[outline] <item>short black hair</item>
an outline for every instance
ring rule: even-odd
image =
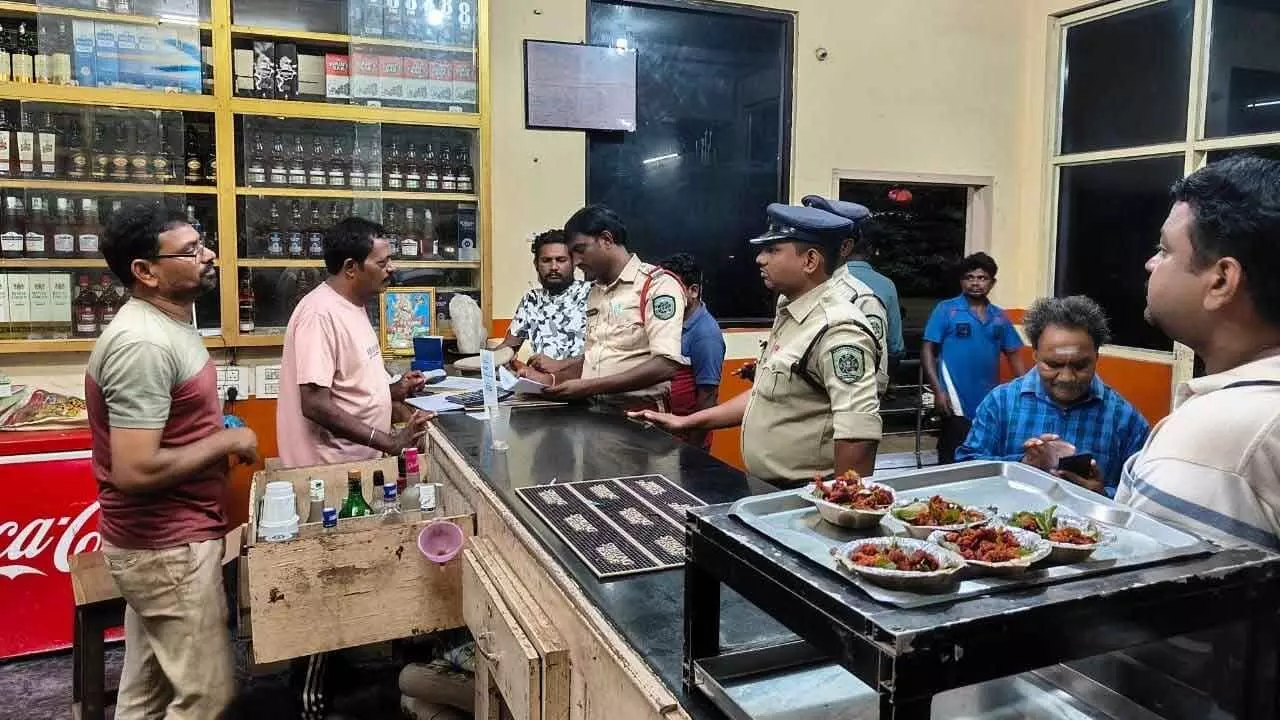
[[[564,230],[566,237],[571,238],[579,234],[599,238],[604,232],[608,231],[617,245],[627,246],[627,230],[625,225],[615,212],[603,204],[593,204],[582,208],[573,214],[565,224]]]
[[[977,252],[963,258],[960,264],[959,269],[961,277],[975,270],[984,270],[990,277],[995,278],[998,270],[998,266],[995,260],[990,256],[984,252]]]
[[[694,285],[703,286],[703,275],[692,254],[682,252],[674,254],[662,260],[658,264],[678,277],[686,288]]]
[[[1111,339],[1107,315],[1100,305],[1089,297],[1082,295],[1074,295],[1066,297],[1048,297],[1037,300],[1030,308],[1024,318],[1024,327],[1033,349],[1038,346],[1038,342],[1045,329],[1050,325],[1086,331],[1097,349],[1107,344]]]
[[[822,244],[793,239],[782,242],[789,242],[795,245],[798,254],[802,254],[811,249],[816,250],[823,259],[827,277],[833,276],[836,270],[842,263],[840,256],[840,247],[843,241],[832,244]]]
[[[1173,201],[1188,203],[1195,218],[1191,234],[1194,263],[1201,269],[1225,257],[1234,258],[1240,265],[1246,280],[1246,290],[1258,314],[1270,324],[1280,326],[1280,162],[1245,153],[1206,166],[1174,184],[1172,190]]]
[[[531,243],[531,251],[536,257],[543,246],[554,244],[563,244],[567,246],[567,237],[565,231],[561,229],[549,229],[537,235]]]
[[[184,218],[156,204],[137,203],[122,208],[109,216],[100,244],[100,250],[110,270],[125,287],[132,288],[135,282],[131,264],[138,259],[152,259],[159,251],[159,235],[185,222]]]
[[[326,268],[331,275],[338,275],[346,259],[351,259],[361,265],[368,257],[372,249],[374,238],[384,236],[384,226],[361,217],[351,216],[340,221],[327,230],[323,239],[324,259]]]

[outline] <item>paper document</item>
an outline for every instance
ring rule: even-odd
[[[481,391],[483,388],[481,379],[455,376],[450,376],[441,381],[427,385],[424,389],[430,392],[435,392],[448,391],[452,393],[457,392],[468,392]]]
[[[547,386],[540,382],[525,378],[520,378],[516,376],[504,367],[499,367],[499,383],[503,389],[517,394],[528,395],[540,395]]]
[[[406,400],[408,404],[420,410],[438,412],[436,413],[454,411],[465,409],[462,405],[450,402],[445,399],[451,395],[444,393],[410,398]]]

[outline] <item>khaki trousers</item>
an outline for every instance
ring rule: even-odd
[[[215,720],[234,695],[231,637],[226,625],[227,615],[221,568],[224,541],[220,538],[158,550],[127,550],[103,544],[103,550],[110,572],[127,604],[125,619],[126,650],[115,714],[116,720]]]

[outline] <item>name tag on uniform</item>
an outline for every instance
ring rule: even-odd
[[[592,308],[587,310],[585,314],[588,318],[599,314],[599,308]]]
[[[967,338],[971,336],[971,324],[967,322],[960,322],[962,323],[957,323],[956,332],[957,337],[962,338]]]

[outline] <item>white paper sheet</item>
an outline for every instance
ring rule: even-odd
[[[410,398],[406,400],[408,404],[420,410],[436,412],[446,412],[460,410],[464,409],[464,407],[455,403],[449,402],[445,399],[451,395],[447,393],[437,394]]]
[[[517,377],[504,367],[499,367],[499,382],[503,389],[509,391],[522,395],[540,395],[547,386],[544,384],[530,379]]]

